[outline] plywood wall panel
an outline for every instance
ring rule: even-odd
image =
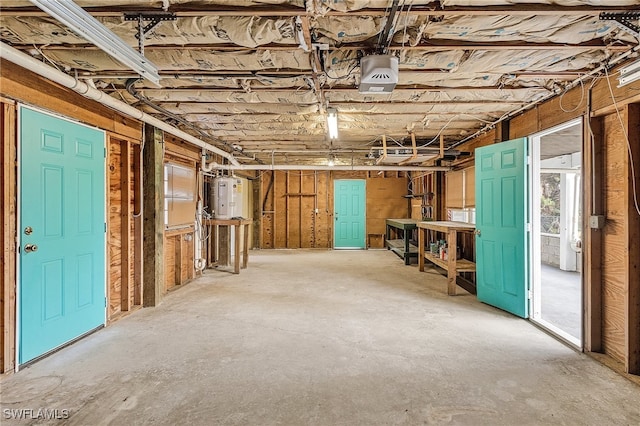
[[[121,251],[122,245],[121,204],[122,196],[120,175],[121,167],[121,150],[120,141],[111,139],[110,138],[108,146],[108,163],[107,168],[108,190],[108,300],[108,311],[107,315],[110,320],[121,312],[121,296],[122,272],[121,268],[122,260],[122,255]]]
[[[317,173],[318,184],[317,182],[317,199],[318,213],[315,218],[316,222],[316,248],[328,248],[332,247],[332,219],[333,219],[331,203],[329,197],[332,196],[330,173],[322,170]]]
[[[538,115],[538,108],[536,107],[521,114],[510,120],[509,125],[509,139],[515,139],[523,137],[527,137],[539,131],[540,129],[538,124],[539,120]]]
[[[301,224],[300,231],[300,248],[313,248],[316,246],[315,237],[316,225],[315,200],[317,196],[316,187],[316,172],[305,172],[301,174],[301,184],[300,188],[301,196],[299,197],[300,205]]]
[[[465,198],[464,207],[475,207],[475,167],[469,167],[464,170],[465,176]]]
[[[376,176],[367,178],[366,183],[366,198],[367,208],[366,212],[367,220],[367,227],[366,231],[367,235],[372,234],[384,234],[386,229],[386,219],[391,218],[408,218],[410,213],[408,199],[404,197],[408,192],[408,179],[405,177],[389,177],[385,178]]]
[[[181,240],[182,248],[180,251],[182,253],[181,260],[181,279],[180,283],[186,283],[194,278],[194,233],[187,233],[182,236]]]
[[[260,207],[260,211],[262,215],[261,220],[261,248],[275,248],[274,219],[274,192],[273,181],[275,177],[275,171],[270,172],[264,172],[260,175],[261,191],[260,191],[262,199],[258,201]]]
[[[135,221],[133,215],[136,210],[134,194],[141,189],[135,181],[135,163],[140,161],[139,157],[134,155],[134,149],[129,149],[129,162],[127,163],[122,155],[124,144],[136,145],[131,141],[126,141],[114,135],[109,135],[108,142],[107,178],[108,182],[107,218],[108,232],[107,238],[108,268],[108,299],[109,307],[107,315],[110,321],[122,313],[141,303],[133,297],[136,286],[141,287],[141,279],[136,280],[136,262],[141,262],[141,253],[136,257],[135,246],[137,242],[135,234]],[[129,177],[124,183],[122,177],[122,170],[128,163],[129,169]],[[128,294],[123,297],[123,277],[128,277]],[[128,219],[122,216],[123,208],[128,203],[129,212]],[[122,244],[125,233],[128,234],[129,244]],[[129,201],[122,200],[126,193]],[[125,226],[129,226],[129,233],[125,232]],[[128,187],[128,192],[122,189]]]
[[[603,230],[602,258],[602,347],[604,352],[620,362],[625,362],[625,302],[627,263],[627,238],[625,230],[625,223],[627,216],[625,201],[626,193],[626,147],[624,143],[624,135],[617,117],[612,115],[605,118],[604,123],[604,164],[604,175],[605,207],[606,224]]]
[[[287,206],[288,204],[288,230],[289,230],[287,246],[289,248],[298,248],[302,247],[301,242],[301,232],[303,224],[306,224],[307,217],[302,218],[301,203],[301,183],[302,175],[309,172],[290,171],[288,175]]]
[[[287,202],[285,194],[287,190],[287,173],[284,171],[276,171],[273,190],[276,215],[274,219],[275,238],[274,244],[274,248],[287,248],[288,244],[287,239],[287,215],[286,211],[287,207]]]
[[[463,198],[463,184],[464,178],[462,169],[459,171],[451,171],[446,174],[446,207],[452,209],[460,209],[464,207]]]
[[[587,112],[588,88],[585,84],[584,86],[577,86],[563,95],[552,99],[546,102],[538,107],[538,131],[551,128],[558,125],[582,116]]]
[[[627,100],[634,99],[635,103],[640,101],[637,97],[640,93],[640,80],[625,86],[618,88],[618,75],[617,69],[609,72],[608,84],[606,78],[600,78],[593,87],[591,91],[592,99],[592,111],[596,112],[600,110],[605,109],[613,105],[611,91],[612,91],[619,108],[623,107]]]
[[[319,171],[315,172],[305,171],[275,171],[276,180],[267,197],[261,223],[264,248],[331,248],[333,243],[333,179],[366,179],[366,194],[367,234],[383,234],[385,230],[385,219],[390,218],[406,218],[409,214],[409,202],[403,196],[407,194],[407,176],[403,173],[392,173],[393,177],[378,176],[368,177],[366,172],[357,172],[341,171],[335,172]],[[271,173],[262,175],[261,189],[265,195],[270,185]]]
[[[165,280],[164,284],[163,293],[165,293],[169,290],[175,286],[175,264],[176,242],[176,236],[165,236],[164,247],[164,266]]]
[[[627,186],[631,193],[627,197],[627,214],[628,218],[626,231],[629,263],[628,262],[626,299],[627,339],[627,350],[628,354],[625,367],[627,373],[640,375],[640,212],[635,204],[633,194],[635,182],[636,197],[640,203],[640,104],[627,105],[626,114],[628,122],[627,132],[631,149],[633,156],[635,175],[628,173],[627,180]]]
[[[136,238],[136,234],[135,221],[133,216],[137,213],[135,202],[135,194],[139,189],[139,182],[136,182],[135,163],[139,161],[139,157],[135,155],[136,150],[132,148],[130,155],[130,173],[131,179],[129,184],[130,186],[130,194],[131,194],[129,202],[132,215],[129,222],[130,224],[130,240],[128,256],[132,259],[130,273],[130,306],[136,305],[134,294],[136,286],[140,286],[142,284],[136,280],[136,262],[140,260],[136,258],[135,252]]]

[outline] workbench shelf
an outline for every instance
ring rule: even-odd
[[[447,293],[450,295],[456,295],[456,286],[458,285],[475,295],[475,284],[459,275],[462,273],[475,273],[476,269],[475,263],[466,259],[457,259],[458,236],[458,232],[475,233],[475,225],[463,222],[441,221],[425,221],[417,223],[418,231],[418,263],[420,271],[424,271],[425,265],[425,260],[447,271],[448,284],[447,285]],[[426,247],[430,241],[439,240],[443,233],[447,242],[448,252],[447,260],[442,259],[436,255],[431,254]]]
[[[411,258],[418,258],[418,247],[414,244],[415,240],[413,236],[414,230],[416,230],[418,221],[413,219],[386,219],[386,233],[385,244],[387,248],[392,251],[405,261],[405,265],[409,265],[411,261]]]

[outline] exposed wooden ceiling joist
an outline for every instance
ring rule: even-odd
[[[507,6],[453,7],[442,9],[437,1],[431,6],[413,6],[410,11],[403,11],[402,15],[425,16],[458,16],[462,15],[473,16],[508,15],[569,15],[596,16],[602,12],[619,13],[636,10],[638,6],[590,6],[586,5],[572,6],[562,6],[543,4],[522,4]],[[215,11],[209,6],[201,8],[173,5],[169,10],[179,17],[216,16],[246,16],[279,17],[314,16],[311,12],[301,8],[281,7],[274,5],[267,7],[252,7],[232,8],[216,6]],[[86,10],[96,17],[105,17],[122,16],[125,11],[129,12],[142,10],[155,11],[160,10],[152,8],[118,7],[116,11],[112,8],[96,7],[91,8],[87,7]],[[327,10],[323,16],[363,16],[384,17],[388,12],[384,9],[360,9],[348,11]],[[7,16],[48,16],[38,8],[28,8],[4,8],[2,13]]]
[[[394,44],[389,46],[389,51],[410,51],[439,52],[445,50],[476,50],[493,51],[516,50],[572,50],[577,51],[606,50],[617,52],[628,50],[633,45],[619,44],[606,44],[591,41],[579,44],[555,43],[520,43],[510,42],[478,43],[470,42],[446,43],[431,39],[428,44],[422,44],[414,46],[407,45],[403,46]],[[208,44],[181,45],[181,49],[199,51],[243,52],[256,51],[287,51],[301,49],[296,45],[276,45],[272,44],[253,47],[245,47],[234,45]],[[58,44],[36,45],[23,45],[17,44],[13,46],[20,49],[45,48],[49,50],[74,50],[79,48],[90,50],[100,50],[95,46],[86,44],[68,45]],[[347,46],[329,46],[328,50],[351,51],[370,50],[373,46],[362,44],[352,44]],[[144,48],[146,51],[161,50],[175,50],[176,45],[151,45]],[[319,59],[314,58],[319,69],[321,69]]]
[[[360,94],[357,87],[361,77],[357,51],[368,55],[389,11],[384,9],[336,10],[331,9],[357,7],[357,3],[332,3],[307,0],[304,7],[275,5],[226,7],[203,1],[178,4],[169,1],[169,9],[181,18],[151,33],[144,50],[160,68],[161,88],[153,91],[142,81],[131,87],[171,113],[164,115],[124,91],[125,81],[137,75],[100,55],[97,49],[56,23],[37,8],[1,10],[3,15],[30,19],[6,19],[7,27],[0,36],[3,40],[82,79],[92,79],[96,86],[159,118],[179,123],[188,132],[196,133],[194,126],[228,144],[238,144],[267,160],[273,151],[301,151],[287,157],[310,161],[328,149],[352,149],[358,154],[380,145],[383,134],[392,144],[406,146],[411,131],[425,144],[438,142],[440,136],[446,149],[549,96],[560,93],[593,70],[627,53],[638,41],[615,26],[602,26],[597,17],[600,13],[636,10],[638,6],[561,6],[545,4],[549,0],[536,0],[509,6],[441,7],[441,1],[401,8],[401,18],[408,17],[407,32],[399,21],[387,50],[401,58],[399,82],[392,93],[375,96]],[[122,21],[124,12],[139,9],[134,7],[87,8],[95,16],[110,17],[102,21],[131,43],[132,24]],[[326,130],[326,106],[337,108],[339,116],[339,139],[329,140]],[[49,44],[44,35],[59,31]],[[364,163],[364,155],[352,155]]]

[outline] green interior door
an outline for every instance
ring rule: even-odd
[[[20,107],[20,214],[19,363],[25,363],[105,323],[105,137],[104,132],[23,107]]]
[[[523,138],[480,148],[475,151],[476,217],[476,273],[477,296],[480,301],[499,308],[524,318],[528,317],[527,235],[526,231],[527,197],[526,170],[526,138]]]
[[[365,180],[334,180],[334,215],[335,219],[334,234],[334,248],[339,249],[365,249],[365,228],[366,219],[365,208],[366,204],[365,197]]]

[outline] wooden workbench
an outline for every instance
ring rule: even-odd
[[[411,257],[418,257],[418,249],[415,245],[410,243],[413,230],[417,228],[418,221],[414,219],[386,219],[386,231],[385,244],[388,249],[391,250],[404,260],[405,265],[409,265]]]
[[[424,271],[425,260],[430,262],[446,270],[448,279],[447,292],[450,296],[456,294],[457,277],[460,272],[475,272],[476,268],[475,263],[466,259],[457,259],[457,236],[458,232],[469,232],[473,233],[475,230],[475,225],[463,222],[441,221],[426,221],[417,223],[418,231],[418,263],[420,271]],[[448,256],[447,260],[442,260],[436,255],[432,255],[425,247],[429,242],[437,240],[438,233],[445,234],[448,248]],[[466,290],[474,293],[474,289],[465,287]]]
[[[231,256],[231,247],[230,240],[227,236],[227,241],[220,241],[219,244],[220,251],[225,250],[224,256],[218,256],[217,243],[219,233],[216,228],[223,227],[227,227],[229,231],[235,227],[234,238],[234,273],[239,274],[241,268],[243,269],[247,268],[248,262],[249,232],[249,226],[252,219],[206,219],[203,224],[213,226],[214,230],[209,241],[209,252],[212,253],[212,258],[208,259],[208,266],[222,258],[227,263]],[[241,258],[242,253],[242,263],[240,262]]]

